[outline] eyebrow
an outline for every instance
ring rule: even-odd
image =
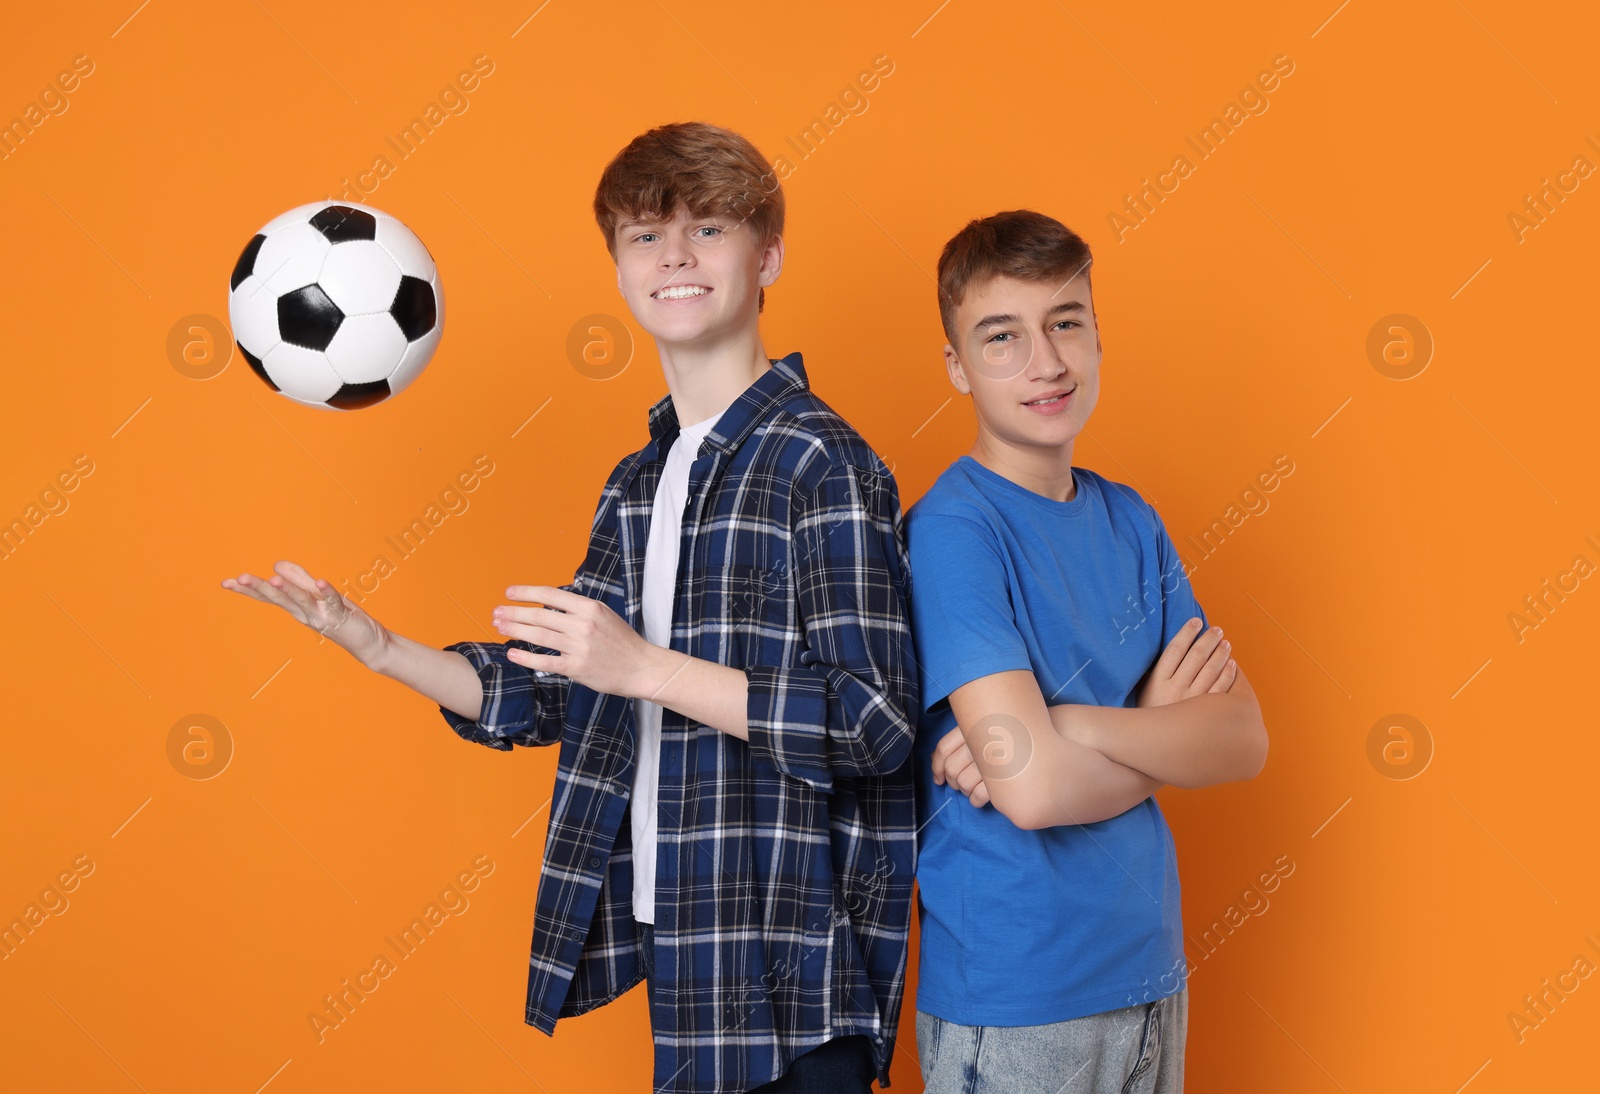
[[[1021,321],[1017,315],[1008,313],[986,315],[972,326],[972,330],[976,332],[988,327],[1017,323]],[[1078,301],[1068,301],[1053,306],[1044,314],[1047,319],[1064,313],[1081,312],[1084,308],[1083,303]]]

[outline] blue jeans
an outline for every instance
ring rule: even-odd
[[[916,1019],[918,1051],[927,1094],[1163,1094],[1182,1094],[1189,993],[1186,988],[1162,999],[1052,1024],[1025,1026],[964,1026],[918,1011]]]
[[[831,1040],[795,1058],[786,1072],[777,1079],[752,1089],[752,1094],[869,1094],[876,1075],[869,1039],[862,1035],[848,1035]],[[654,961],[653,928],[652,924],[638,923],[641,946],[641,960],[646,976],[646,985],[652,1011],[654,1006]]]

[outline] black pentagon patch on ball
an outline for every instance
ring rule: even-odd
[[[237,262],[230,281],[230,290],[237,290],[241,283],[252,274],[257,256],[266,239],[265,235],[257,234],[245,247]]]
[[[415,341],[434,329],[437,319],[437,305],[432,287],[427,281],[404,274],[390,309],[391,314],[409,342]]]
[[[309,223],[334,244],[361,240],[370,241],[375,239],[376,221],[372,214],[343,205],[334,205],[321,210],[312,217]]]
[[[344,314],[319,285],[312,284],[285,294],[277,300],[279,329],[283,341],[308,349],[320,351],[328,347],[344,318]]]
[[[343,384],[337,393],[326,400],[327,404],[340,410],[357,410],[373,405],[390,397],[391,390],[387,379],[369,382]]]
[[[260,359],[256,357],[244,348],[242,344],[236,342],[237,347],[254,373],[261,379],[274,391],[280,391],[279,387],[266,372]]]

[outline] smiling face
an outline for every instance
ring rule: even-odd
[[[618,287],[641,326],[661,343],[685,346],[708,346],[756,327],[759,291],[776,280],[781,268],[783,249],[781,238],[775,236],[763,244],[750,224],[725,215],[694,215],[681,208],[669,220],[630,220],[618,223],[615,232]]]
[[[1101,347],[1089,283],[1081,274],[1063,284],[1055,280],[1025,281],[1001,275],[969,286],[954,315],[953,335],[960,342],[943,348],[951,381],[961,393],[971,394],[978,417],[980,446],[997,446],[1016,450],[1061,448],[1070,462],[1072,444],[1098,402]]]

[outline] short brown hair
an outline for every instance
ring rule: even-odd
[[[731,216],[757,233],[762,245],[783,232],[786,206],[777,174],[763,154],[746,138],[730,130],[700,122],[681,122],[658,126],[636,137],[613,158],[602,173],[594,198],[594,214],[612,257],[616,258],[615,226],[626,220],[668,220],[682,208],[694,216],[710,215]],[[758,294],[758,311],[764,307],[764,288]]]
[[[962,303],[969,288],[1000,276],[1033,282],[1051,280],[1066,281],[1080,272],[1090,286],[1091,249],[1083,239],[1060,222],[1044,214],[1028,210],[1014,210],[971,221],[945,245],[939,259],[937,276],[941,322],[952,345],[959,345],[954,328],[956,308]]]

